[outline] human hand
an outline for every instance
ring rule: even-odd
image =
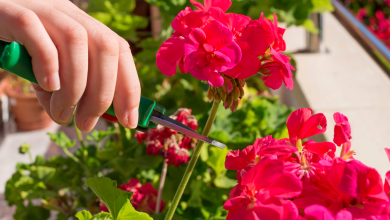
[[[24,0],[0,0],[0,40],[15,41],[24,45],[32,58],[33,71],[40,85],[32,83],[39,101],[51,118],[58,124],[66,124],[70,122],[76,105],[75,122],[79,129],[87,132],[93,129],[99,118],[109,107],[113,101],[117,118],[122,125],[127,128],[136,128],[138,120],[138,109],[140,98],[140,84],[129,45],[126,41],[107,27],[84,12],[68,0],[42,0],[38,1]]]

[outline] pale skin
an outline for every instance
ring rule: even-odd
[[[32,83],[39,101],[51,118],[57,123],[63,125],[70,122],[76,105],[75,122],[78,128],[83,131],[88,132],[93,129],[101,115],[114,103],[115,112],[120,123],[125,127],[131,129],[137,127],[138,117],[138,108],[140,100],[140,84],[129,45],[126,41],[104,25],[81,10],[68,0],[0,0],[0,39],[6,41],[15,41],[24,45],[31,56],[34,74],[40,85]]]

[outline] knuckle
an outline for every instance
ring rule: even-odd
[[[86,45],[88,42],[88,37],[86,29],[82,26],[74,22],[69,22],[71,23],[66,24],[64,28],[65,28],[64,36],[66,40],[69,44],[77,44]]]
[[[33,12],[29,10],[23,10],[16,14],[15,19],[16,27],[20,27],[24,28],[32,26],[36,24],[39,20],[37,15]]]
[[[113,96],[108,94],[103,94],[105,95],[101,95],[97,97],[95,102],[97,106],[96,105],[96,110],[100,112],[102,112],[106,111],[111,104],[113,99]]]
[[[116,38],[116,37],[111,35],[104,32],[101,32],[95,35],[95,42],[97,46],[97,48],[100,52],[105,53],[108,55],[114,56],[118,56],[119,52],[119,43]]]
[[[120,53],[128,52],[131,53],[130,46],[130,44],[125,39],[121,38],[120,37],[118,41],[119,43],[119,47]]]

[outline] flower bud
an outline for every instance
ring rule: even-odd
[[[221,101],[221,97],[219,93],[215,93],[214,98],[215,102],[220,103]]]
[[[207,97],[209,101],[209,102],[213,101],[214,97],[214,91],[212,87],[209,87],[208,91],[207,92]]]
[[[224,89],[225,88],[219,87],[218,88],[218,92],[220,95],[221,100],[225,102],[227,95],[227,94]]]
[[[239,87],[240,93],[239,99],[240,98],[242,98],[245,94],[243,87]]]
[[[233,86],[234,86],[231,81],[227,78],[225,76],[224,81],[224,83],[222,87],[223,87],[226,93],[231,93],[232,89],[233,91]]]
[[[231,108],[229,107],[232,105],[233,101],[233,99],[231,95],[229,94],[226,98],[225,103],[224,101],[224,105],[225,109]]]
[[[237,100],[240,96],[241,92],[240,94],[240,89],[237,87],[235,87],[232,92],[231,94],[233,99],[233,100]]]
[[[230,108],[232,112],[235,112],[237,109],[239,102],[238,98],[237,100],[233,100],[233,102]]]

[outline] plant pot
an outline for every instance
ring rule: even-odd
[[[16,124],[18,129],[21,130],[26,131],[42,129],[48,127],[52,124],[52,120],[40,104],[37,98],[35,93],[23,94],[17,93],[13,90],[11,86],[6,87],[6,93],[9,98],[10,102],[11,111],[15,118]]]

